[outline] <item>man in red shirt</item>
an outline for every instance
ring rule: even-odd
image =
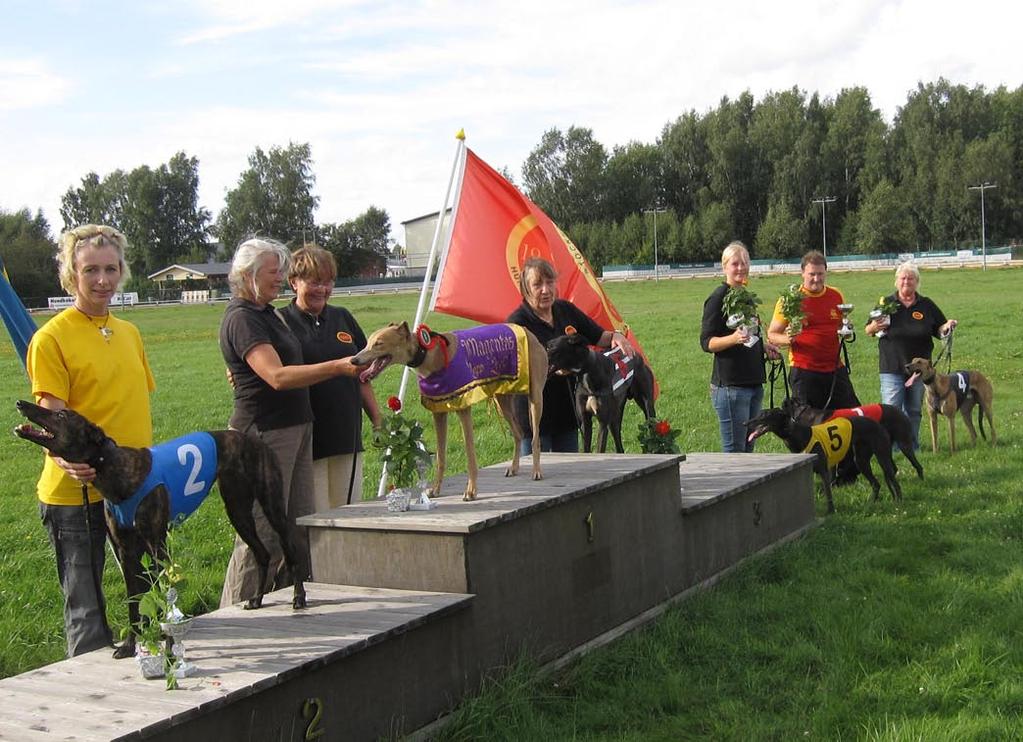
[[[805,254],[801,262],[804,321],[799,332],[791,335],[788,320],[782,315],[780,298],[777,304],[768,331],[768,341],[780,347],[788,346],[790,357],[790,382],[794,398],[818,409],[833,409],[861,406],[853,389],[848,371],[841,359],[841,339],[838,334],[842,318],[838,305],[844,303],[844,298],[840,291],[825,284],[827,273],[826,257],[818,251],[813,250]]]

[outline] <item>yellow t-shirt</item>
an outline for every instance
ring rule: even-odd
[[[811,438],[803,452],[811,453],[815,443],[820,443],[826,455],[828,467],[833,468],[845,458],[850,447],[852,435],[852,426],[848,418],[836,418],[811,427]]]
[[[97,323],[72,306],[55,316],[34,334],[27,352],[27,369],[37,400],[43,392],[65,401],[67,406],[101,427],[117,444],[135,447],[149,447],[153,442],[150,397],[155,385],[138,329],[132,324],[110,314],[106,327],[110,333],[105,340]],[[58,505],[81,505],[81,484],[67,476],[47,454],[36,494],[43,503]],[[89,502],[97,502],[101,496],[90,485]]]

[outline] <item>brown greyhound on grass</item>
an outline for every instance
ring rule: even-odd
[[[243,541],[250,547],[259,567],[261,590],[244,604],[249,609],[261,607],[271,555],[259,538],[253,515],[253,506],[257,500],[279,539],[294,585],[293,608],[306,607],[305,570],[294,546],[283,505],[281,474],[273,452],[261,440],[230,429],[189,435],[151,449],[120,447],[99,427],[71,409],[52,410],[24,401],[16,402],[17,409],[31,423],[15,427],[15,434],[69,461],[87,463],[97,472],[93,485],[106,501],[105,516],[108,533],[123,573],[128,597],[138,596],[147,589],[142,562],[142,553],[148,553],[155,561],[166,559],[166,535],[169,524],[183,520],[200,504],[215,480],[219,481],[221,495],[228,518]],[[136,634],[130,633],[114,655],[115,659],[135,655]],[[137,599],[129,599],[130,626],[137,629],[140,619]]]
[[[518,473],[523,432],[514,412],[514,398],[518,393],[527,395],[533,440],[532,475],[534,480],[543,479],[540,464],[539,426],[543,405],[543,390],[547,375],[547,354],[542,344],[528,330],[514,325],[490,325],[452,333],[435,333],[421,325],[414,334],[406,322],[389,324],[369,335],[365,349],[350,359],[354,366],[367,367],[359,376],[364,381],[372,379],[392,363],[412,367],[419,378],[423,404],[432,411],[437,442],[436,473],[431,494],[439,494],[445,472],[448,410],[456,412],[462,427],[466,450],[468,480],[463,500],[476,499],[478,468],[474,443],[471,404],[492,397],[509,424],[515,441],[514,455],[505,475],[511,477]],[[427,397],[428,385],[443,375],[448,368],[474,370],[484,367],[491,369],[490,350],[510,343],[508,332],[522,333],[519,337],[519,391],[509,392],[510,386],[501,384],[504,379],[494,382],[495,374],[490,372],[484,379],[461,377],[449,395],[438,392],[438,396]],[[506,332],[498,340],[486,337],[468,338],[468,334],[477,330],[484,332]]]
[[[991,435],[990,442],[993,446],[996,442],[992,408],[993,390],[991,383],[981,372],[972,370],[960,371],[948,375],[938,373],[928,359],[916,357],[904,369],[910,376],[905,385],[909,388],[918,376],[926,386],[925,403],[929,418],[933,452],[938,452],[937,435],[937,418],[939,413],[947,418],[951,453],[956,452],[955,429],[955,417],[957,411],[961,413],[972,441],[976,443],[976,434],[971,417],[972,408],[979,405],[978,419],[981,435],[984,436],[984,419],[986,415]]]

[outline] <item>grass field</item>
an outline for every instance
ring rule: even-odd
[[[871,502],[864,482],[836,490],[837,512],[805,538],[746,565],[714,588],[673,609],[655,623],[553,675],[539,676],[526,660],[462,708],[444,734],[448,739],[792,739],[1000,739],[1017,737],[1023,705],[1023,467],[1020,456],[1022,299],[1019,269],[924,272],[920,289],[960,323],[954,347],[954,367],[982,369],[993,382],[999,446],[969,446],[961,422],[959,455],[920,453],[927,477],[921,483],[904,464],[900,476],[906,500]],[[0,436],[0,676],[7,676],[63,657],[61,602],[49,543],[37,517],[34,485],[41,462],[38,450],[11,435]],[[710,359],[697,345],[702,304],[716,282],[707,279],[607,284],[607,290],[644,345],[661,385],[658,413],[684,432],[679,441],[686,452],[719,450],[717,425],[708,394]],[[159,388],[152,399],[157,439],[226,425],[231,403],[216,340],[222,305],[133,309],[124,312],[142,331]],[[191,581],[182,607],[192,614],[215,606],[232,542],[222,506],[214,499],[181,529],[179,550]],[[415,294],[390,294],[342,299],[367,331],[414,314]],[[857,327],[880,294],[891,291],[892,272],[832,274],[831,281],[854,303]],[[0,409],[10,429],[19,421],[12,402],[28,395],[27,379],[9,344],[0,344]],[[854,386],[864,402],[878,401],[877,356],[874,341],[863,334],[850,348]],[[474,413],[481,464],[506,460],[511,440],[495,415],[481,407]],[[124,592],[116,568],[109,562],[104,582],[113,621],[124,621]],[[751,286],[768,304],[794,277],[755,278]],[[378,400],[396,391],[401,373],[392,369],[375,382]],[[364,489],[374,492],[380,469],[377,451],[369,450]],[[635,452],[638,413],[630,408],[624,429],[626,449]],[[435,329],[450,329],[466,322],[439,315],[427,319]],[[449,472],[464,471],[464,454],[453,444]],[[757,450],[782,452],[779,440],[764,438]],[[426,420],[418,404],[407,408]]]

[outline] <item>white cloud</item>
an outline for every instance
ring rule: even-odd
[[[67,93],[69,85],[65,79],[51,71],[42,59],[0,59],[0,111],[10,111],[30,109],[53,105],[61,101]]]

